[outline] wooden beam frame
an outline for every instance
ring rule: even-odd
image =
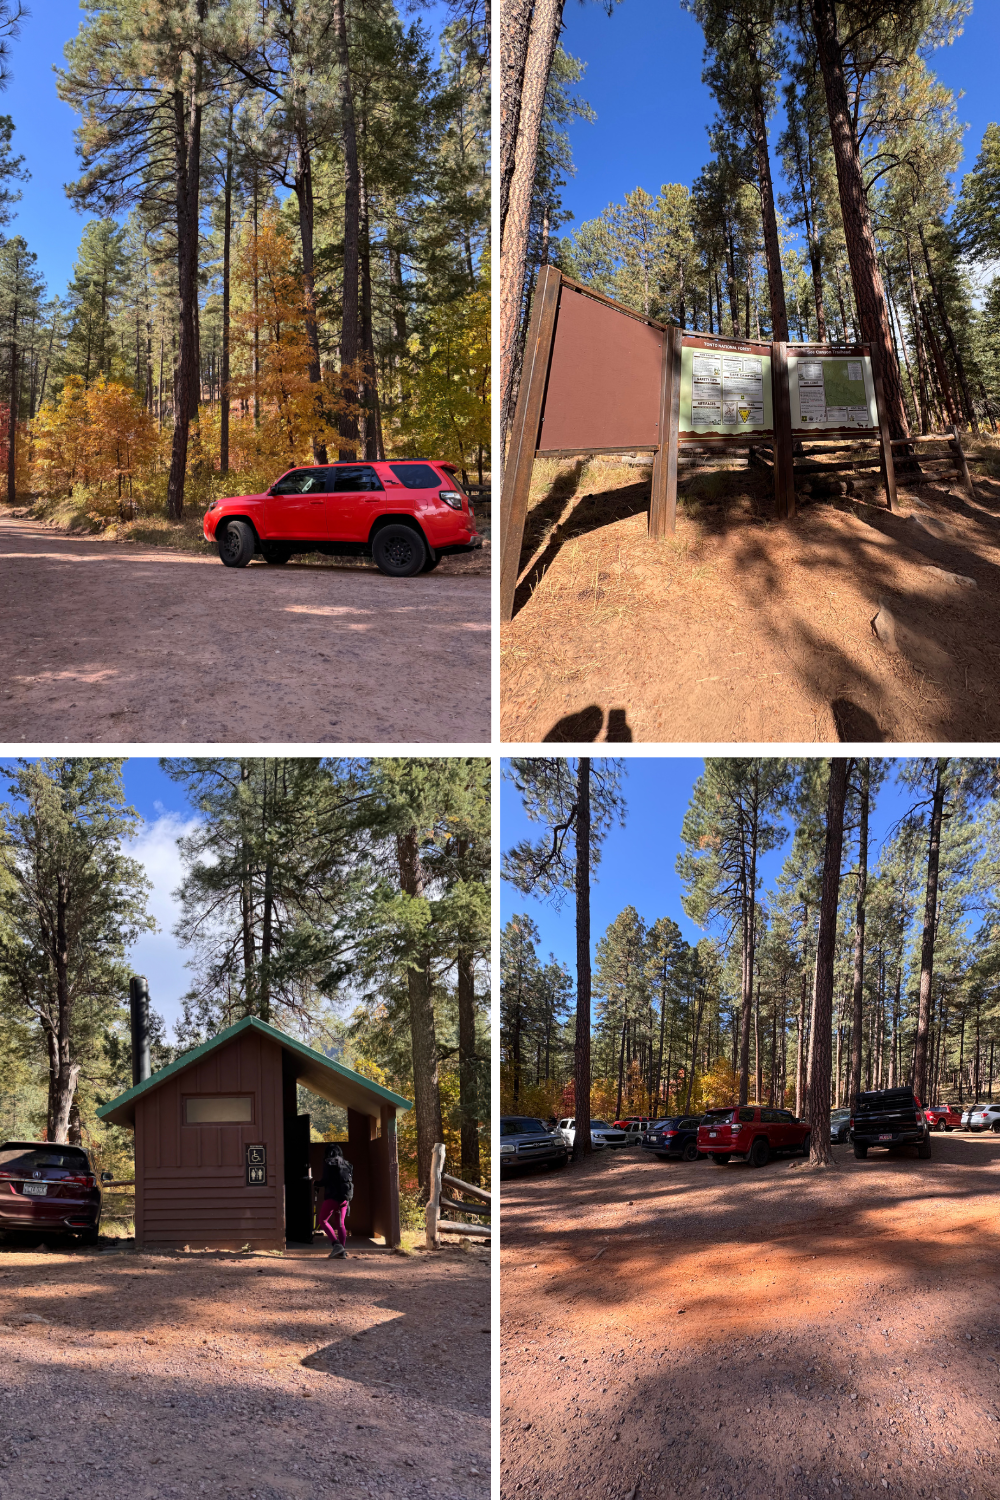
[[[881,473],[889,510],[898,514],[899,506],[897,497],[893,454],[888,425],[881,371],[876,349],[872,346],[865,345],[870,354],[876,398],[881,456]]]
[[[545,392],[554,339],[562,275],[557,268],[548,265],[543,268],[535,289],[519,389],[504,475],[501,503],[501,558],[500,613],[503,623],[512,619],[532,471],[540,431]]]
[[[658,540],[675,532],[678,464],[678,439],[682,330],[669,327],[664,330],[658,432],[660,442],[654,458],[648,528],[649,539]]]

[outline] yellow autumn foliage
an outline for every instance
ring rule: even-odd
[[[30,425],[31,475],[34,488],[47,496],[70,492],[76,483],[97,487],[116,508],[133,499],[135,484],[149,469],[159,450],[160,435],[150,413],[129,387],[102,377],[86,389],[80,376],[68,376],[58,402],[44,406]]]

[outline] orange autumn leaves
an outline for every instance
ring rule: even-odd
[[[276,212],[263,215],[257,236],[245,225],[235,246],[231,338],[230,467],[236,472],[265,468],[279,472],[299,462],[311,462],[314,442],[337,444],[337,421],[342,410],[356,409],[359,370],[325,373],[320,384],[309,381],[311,352],[306,330],[302,280],[296,273],[294,247]],[[131,386],[102,377],[87,388],[79,376],[69,376],[58,400],[43,407],[30,426],[31,488],[43,495],[68,494],[77,486],[100,490],[102,499],[125,514],[135,496],[147,494],[152,476],[162,476],[168,457],[170,434],[161,430]],[[206,404],[200,408],[189,453],[189,469],[218,466],[221,408]]]

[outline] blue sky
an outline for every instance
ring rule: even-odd
[[[573,122],[569,130],[577,172],[562,191],[563,203],[578,222],[595,216],[638,184],[654,195],[665,181],[690,185],[710,156],[706,129],[715,115],[714,100],[701,82],[703,41],[699,23],[674,0],[620,0],[610,17],[596,0],[568,0],[564,14],[563,47],[588,65],[577,91],[597,111],[596,123]],[[1000,118],[996,74],[1000,48],[1000,4],[995,0],[978,0],[959,40],[931,55],[930,65],[947,86],[966,95],[959,103],[959,119],[970,127],[965,136],[965,159],[958,177],[973,166],[987,124]],[[773,146],[784,124],[777,116],[771,127],[772,169],[779,173]]]
[[[12,41],[9,65],[13,75],[6,92],[0,95],[0,112],[14,118],[14,153],[23,155],[32,180],[20,186],[24,196],[6,233],[22,235],[38,259],[37,268],[47,283],[49,296],[64,294],[71,276],[83,227],[90,215],[76,212],[66,195],[64,186],[81,175],[73,137],[80,118],[57,97],[55,67],[64,67],[63,47],[78,32],[82,18],[79,0],[28,0],[32,15],[22,23],[21,35]],[[447,14],[439,3],[412,5],[397,2],[405,26],[418,18],[436,34]]]
[[[702,773],[705,762],[701,759],[624,757],[623,789],[627,807],[625,829],[615,828],[606,839],[592,894],[592,951],[610,923],[627,905],[633,905],[648,925],[663,915],[676,920],[686,940],[693,943],[706,934],[683,913],[681,883],[674,864],[681,847],[681,827],[695,781]],[[558,912],[550,902],[523,896],[507,882],[501,882],[501,922],[506,923],[514,913],[527,913],[540,929],[539,952],[546,959],[550,951],[568,966],[575,979],[575,913],[572,892]],[[912,802],[912,795],[891,776],[880,792],[871,819],[870,861],[874,866],[879,847],[891,826]],[[525,836],[537,838],[542,825],[529,823],[514,784],[503,781],[500,805],[500,845],[504,851]],[[786,845],[764,857],[760,867],[764,891],[773,883],[791,846],[792,825]]]

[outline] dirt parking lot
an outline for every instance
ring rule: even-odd
[[[503,1188],[501,1307],[502,1500],[575,1500],[579,1497],[737,1497],[741,1500],[846,1500],[875,1492],[902,1500],[995,1500],[1000,1473],[1000,1369],[998,1365],[1000,1138],[952,1134],[934,1137],[932,1161],[920,1162],[913,1151],[855,1161],[851,1147],[835,1147],[836,1169],[818,1172],[783,1158],[758,1171],[743,1163],[674,1163],[608,1150],[567,1171],[512,1179]]]
[[[586,462],[539,461],[526,525],[514,619],[501,630],[501,736],[506,741],[769,742],[974,742],[1000,739],[1000,479],[977,475],[975,502],[949,482],[900,487],[900,514],[888,513],[881,488],[858,478],[854,496],[832,503],[803,498],[793,521],[775,522],[771,476],[743,467],[685,478],[674,537],[648,541],[649,473],[599,457]],[[881,604],[893,618],[886,639],[872,629]]]
[[[486,1500],[489,1494],[489,1255],[457,1248],[404,1256],[376,1248],[357,1250],[347,1262],[330,1261],[321,1250],[272,1255],[159,1255],[73,1250],[27,1251],[0,1247],[0,1498],[6,1500],[167,1500],[206,1496],[229,1500],[418,1500]]]
[[[0,514],[0,734],[5,742],[134,742],[247,743],[484,742],[490,739],[490,581],[488,576],[446,571],[400,580],[330,561],[228,570],[217,559],[154,546],[83,539],[33,521]]]

